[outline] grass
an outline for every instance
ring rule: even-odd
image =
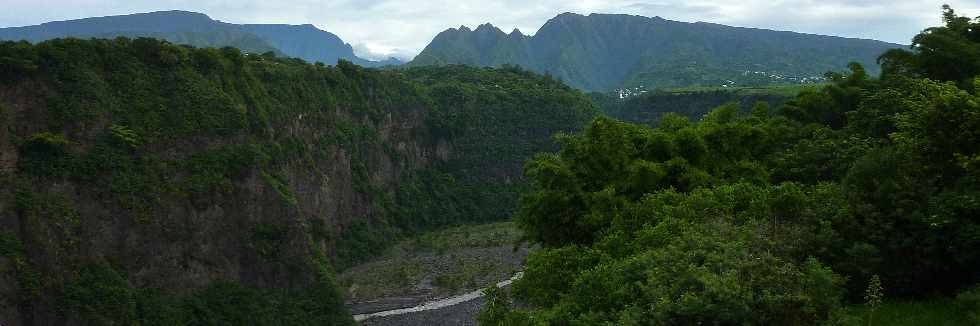
[[[967,319],[968,312],[951,299],[935,299],[924,301],[914,301],[886,302],[875,311],[872,326],[977,326],[976,322],[972,323]],[[855,321],[859,321],[854,325],[868,325],[868,308],[863,305],[849,307],[848,313]]]
[[[469,247],[474,248],[481,248],[512,245],[520,239],[521,233],[512,222],[502,222],[489,224],[461,226],[423,234],[405,243],[399,245],[398,249],[414,251],[444,253],[453,248]]]

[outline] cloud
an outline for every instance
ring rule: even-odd
[[[410,51],[388,46],[373,44],[359,43],[352,46],[355,54],[356,55],[361,58],[376,61],[383,61],[391,58],[395,58],[404,61],[409,61],[418,53],[414,51]]]
[[[345,0],[10,0],[4,0],[4,10],[0,12],[0,26],[18,26],[36,24],[48,21],[173,9],[178,9],[202,12],[222,21],[238,23],[310,23],[336,34],[349,43],[356,44],[357,52],[367,57],[384,58],[391,56],[407,59],[421,51],[436,34],[448,28],[463,25],[473,27],[489,21],[506,32],[518,27],[524,34],[533,34],[549,19],[562,12],[588,13],[619,13],[654,16],[681,21],[704,21],[739,26],[875,39],[905,44],[922,29],[940,24],[940,6],[947,2],[964,16],[980,16],[980,0],[691,0]]]

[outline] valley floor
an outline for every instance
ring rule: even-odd
[[[510,222],[464,226],[428,233],[399,243],[378,259],[347,269],[338,276],[339,284],[344,291],[348,309],[356,315],[414,307],[462,295],[471,295],[488,285],[509,279],[522,269],[531,248],[523,245],[515,245],[521,237],[520,231]],[[483,298],[468,298],[464,302],[451,304],[439,309],[416,312],[395,316],[371,318],[362,324],[367,325],[459,325],[473,324],[483,302]]]

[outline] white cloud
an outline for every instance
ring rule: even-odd
[[[414,51],[406,51],[402,49],[390,46],[366,43],[359,43],[352,46],[355,54],[356,55],[361,58],[377,61],[381,61],[389,59],[393,57],[403,61],[410,61],[417,53]]]
[[[36,24],[46,21],[174,9],[203,12],[216,19],[237,23],[310,23],[336,34],[349,43],[357,45],[359,53],[369,57],[382,58],[393,56],[405,59],[418,53],[438,33],[448,28],[463,25],[472,27],[489,21],[506,32],[518,27],[526,34],[532,34],[549,19],[562,12],[591,13],[620,13],[661,17],[681,21],[705,21],[731,25],[853,37],[870,38],[906,44],[912,36],[923,29],[940,23],[940,6],[948,2],[963,15],[972,16],[980,15],[980,0],[658,0],[380,0],[285,0],[279,1],[257,0],[4,0],[4,10],[0,12],[0,26],[18,26]]]

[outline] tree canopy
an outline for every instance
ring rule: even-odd
[[[598,117],[582,133],[560,136],[561,150],[556,154],[541,154],[525,166],[533,187],[522,195],[517,221],[531,238],[545,247],[531,256],[523,279],[514,284],[513,298],[525,308],[501,308],[506,297],[491,297],[494,314],[484,314],[484,324],[663,325],[717,324],[798,325],[847,322],[840,308],[848,302],[860,301],[873,278],[895,298],[912,298],[938,294],[953,295],[979,282],[976,268],[980,263],[980,162],[980,97],[974,84],[980,86],[977,23],[955,15],[952,9],[944,7],[945,26],[928,29],[914,39],[912,50],[892,51],[881,57],[885,73],[879,80],[868,75],[860,64],[851,64],[849,74],[827,74],[831,84],[817,90],[805,90],[772,112],[763,105],[748,112],[731,105],[717,108],[698,121],[667,113],[655,128]]]

